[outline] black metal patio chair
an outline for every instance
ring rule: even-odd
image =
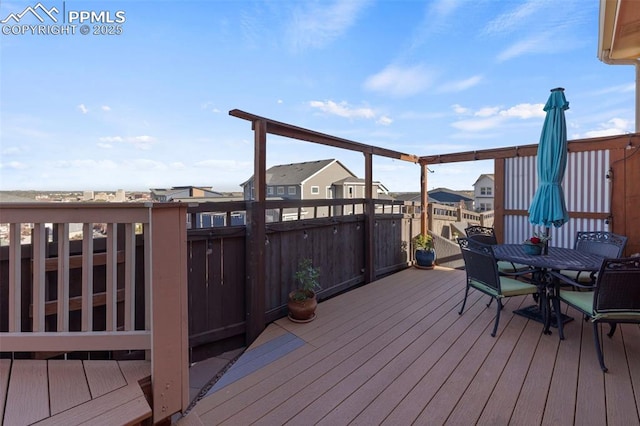
[[[619,258],[621,257],[627,241],[627,237],[608,232],[596,231],[589,231],[585,232],[577,232],[574,249],[586,252],[600,255],[606,258]],[[593,285],[595,278],[590,272],[584,271],[575,271],[563,270],[561,273],[576,282],[582,284],[589,284]]]
[[[476,225],[465,228],[465,232],[467,237],[479,242],[490,245],[497,245],[498,243],[494,228]],[[529,265],[525,265],[507,261],[498,261],[498,270],[502,273],[509,273],[522,271],[530,269]]]
[[[556,289],[556,295],[553,300],[555,312],[560,312],[560,301],[582,312],[593,324],[594,339],[599,362],[602,370],[606,372],[599,336],[598,325],[602,323],[610,323],[610,330],[607,336],[612,337],[618,323],[635,323],[640,324],[640,257],[630,257],[617,259],[605,259],[598,273],[595,286],[586,286],[577,283],[573,285],[592,289],[592,291],[578,291],[564,290],[558,285]],[[565,275],[555,272],[551,272],[560,280],[566,279]],[[559,337],[564,338],[561,321],[559,327]]]
[[[500,318],[500,314],[503,307],[502,298],[530,294],[537,294],[538,290],[536,286],[499,273],[492,246],[477,241],[470,238],[459,238],[458,242],[460,246],[465,264],[466,275],[467,275],[464,299],[459,314],[463,313],[465,307],[469,289],[473,288],[490,296],[491,300],[487,306],[489,307],[492,300],[496,299],[497,309],[495,323],[491,336],[495,338]],[[516,276],[529,273],[527,270],[523,272],[515,272],[509,275]]]

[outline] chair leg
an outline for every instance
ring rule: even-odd
[[[597,354],[600,365],[603,372],[607,372],[608,370],[604,363],[602,348],[600,344],[600,342],[598,330],[598,324],[599,323],[595,322],[593,324],[594,338]]]
[[[463,313],[466,302],[469,289],[469,288],[468,284],[465,289],[465,293],[463,301],[461,308],[458,313],[459,313],[460,316]]]
[[[496,335],[497,330],[500,318],[501,308],[501,304],[499,299],[497,302],[497,309],[496,318],[494,326],[493,331],[491,334],[492,337],[495,337]]]
[[[614,334],[616,330],[617,326],[617,323],[610,323],[610,330],[607,336],[611,338]]]
[[[490,299],[486,306],[489,307],[490,307],[491,304],[493,300],[493,297],[490,297]]]

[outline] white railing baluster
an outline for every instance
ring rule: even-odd
[[[69,331],[69,228],[69,223],[56,223],[58,237],[57,272],[57,331]]]
[[[108,223],[107,226],[106,281],[106,331],[113,331],[117,330],[117,223]]]
[[[21,318],[21,294],[22,290],[21,281],[22,277],[21,270],[21,263],[22,259],[21,252],[21,223],[11,223],[10,226],[9,278],[9,304],[8,308],[9,318],[9,332],[20,332],[22,327]]]
[[[125,226],[125,282],[125,290],[124,313],[125,311],[124,326],[125,330],[129,331],[135,329],[135,261],[135,224],[127,223]]]
[[[83,223],[82,274],[82,303],[81,308],[82,322],[81,329],[86,332],[93,330],[93,248],[94,244],[93,233],[93,223]]]
[[[32,243],[33,255],[33,278],[32,301],[32,317],[33,321],[32,328],[34,332],[45,332],[45,284],[46,270],[45,266],[46,254],[46,229],[44,223],[34,223]]]

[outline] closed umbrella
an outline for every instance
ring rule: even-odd
[[[537,152],[538,187],[529,208],[529,220],[531,224],[544,226],[548,235],[550,226],[559,227],[569,220],[563,190],[561,185],[565,172],[567,160],[567,143],[566,124],[564,111],[569,108],[569,104],[566,100],[563,88],[551,89],[551,94],[544,108],[546,115]]]

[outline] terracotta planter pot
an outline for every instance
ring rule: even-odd
[[[289,320],[296,322],[308,322],[315,319],[315,312],[317,305],[316,293],[312,291],[307,291],[307,297],[305,300],[299,301],[292,298],[297,291],[292,291],[289,295],[287,304],[289,312]]]

